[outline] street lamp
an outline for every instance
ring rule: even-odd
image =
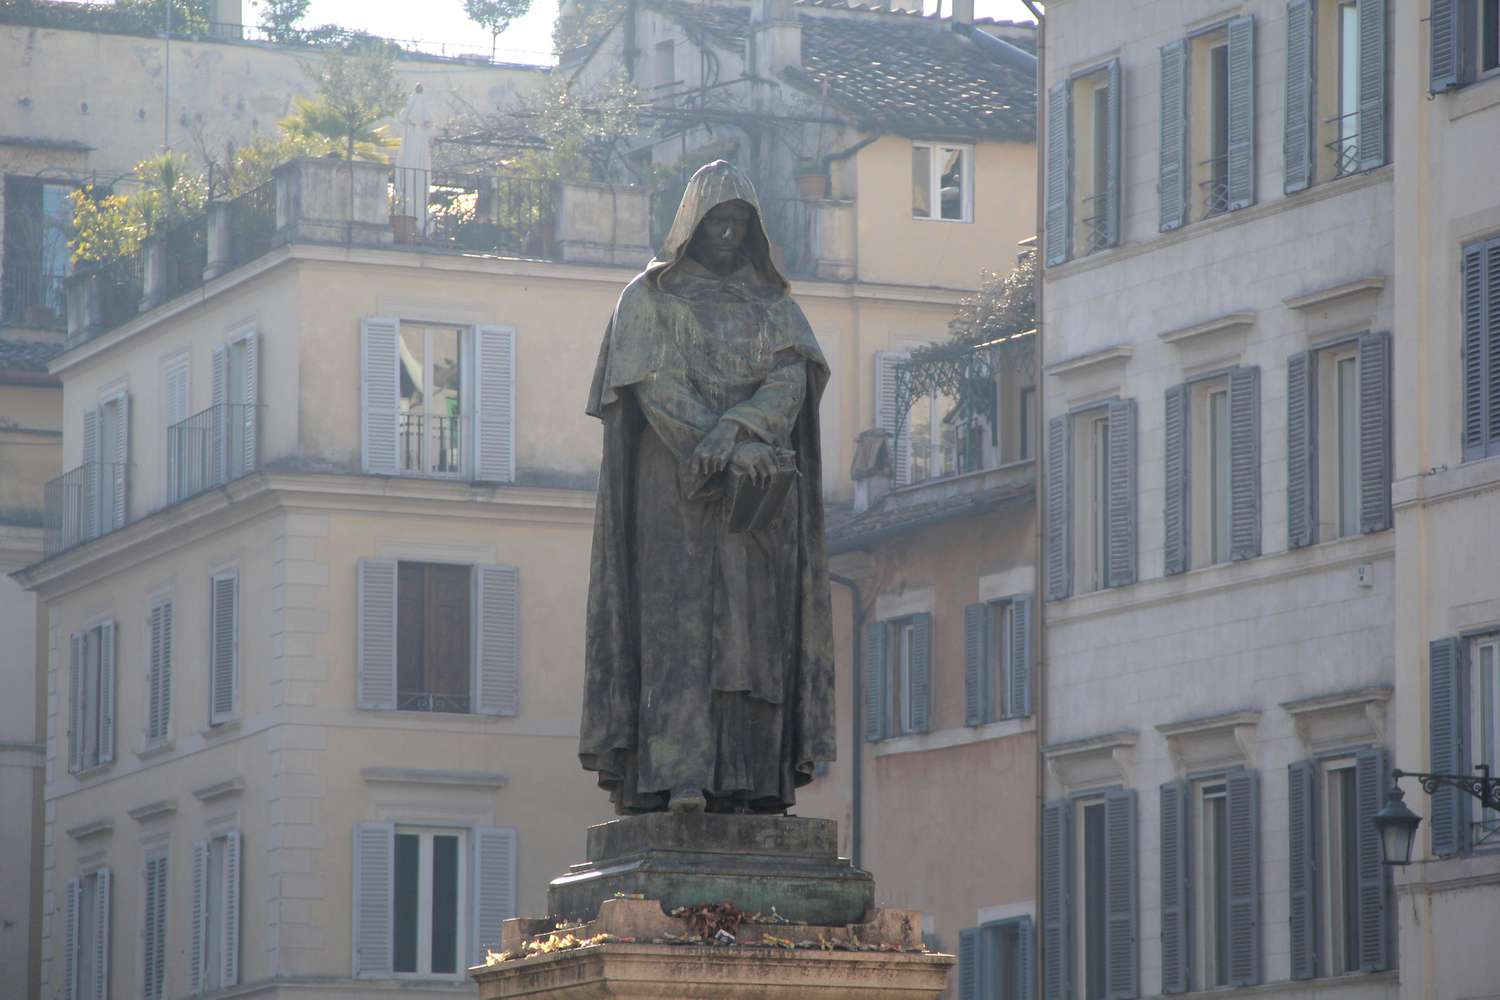
[[[1427,793],[1432,796],[1442,786],[1457,788],[1478,799],[1484,807],[1500,811],[1500,778],[1490,778],[1488,765],[1476,766],[1479,777],[1409,772],[1394,768],[1391,772],[1393,783],[1385,806],[1371,819],[1379,832],[1384,864],[1392,866],[1409,866],[1420,817],[1403,804],[1404,795],[1397,782],[1404,777],[1415,777]]]

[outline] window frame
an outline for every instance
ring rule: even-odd
[[[1500,76],[1500,3],[1495,0],[1473,0],[1474,9],[1471,22],[1473,26],[1470,57],[1473,69],[1472,82],[1477,83]],[[1497,65],[1488,68],[1484,67],[1485,17],[1487,8],[1493,13],[1494,21],[1489,27],[1492,34],[1495,38],[1497,57]]]
[[[1316,859],[1319,898],[1324,902],[1318,909],[1318,950],[1322,975],[1335,976],[1361,972],[1357,959],[1359,925],[1358,914],[1357,831],[1353,835],[1353,858],[1349,854],[1350,829],[1341,797],[1337,814],[1332,806],[1335,792],[1342,794],[1346,786],[1353,792],[1356,788],[1356,759],[1349,751],[1339,751],[1318,758],[1318,792],[1315,803]],[[1356,960],[1353,969],[1345,967],[1349,947],[1355,950]],[[1350,932],[1349,894],[1353,894],[1352,946]],[[1355,865],[1352,889],[1345,870],[1351,863]],[[1357,824],[1357,798],[1353,806]]]
[[[476,325],[402,318],[396,325],[397,367],[398,474],[406,477],[460,480],[475,479],[474,458],[471,453],[476,443],[473,423],[478,386],[475,373],[477,354],[475,343]],[[404,409],[404,398],[401,393],[401,357],[407,330],[420,329],[423,335],[422,377],[425,385],[432,385],[434,365],[433,337],[436,330],[456,331],[459,357],[459,406],[457,415],[438,414],[431,410],[432,392],[424,392],[420,411]],[[455,420],[458,438],[451,469],[439,469],[435,457],[429,454],[432,437],[428,432],[428,421],[434,418]],[[410,414],[421,416],[423,428],[418,441],[421,468],[408,467],[405,439],[407,432],[401,422]]]
[[[1087,793],[1074,798],[1073,850],[1076,870],[1073,925],[1076,929],[1072,961],[1077,974],[1076,993],[1078,1000],[1101,1000],[1108,995],[1108,899],[1104,877],[1109,849],[1107,800],[1102,788],[1096,793]],[[1089,962],[1090,952],[1089,917],[1091,905],[1097,903],[1097,923],[1100,938],[1098,976],[1100,988],[1097,998],[1089,993]],[[1097,866],[1098,878],[1091,877],[1089,868],[1088,821],[1091,809],[1098,809],[1099,835],[1102,841]]]
[[[1191,805],[1189,865],[1193,896],[1191,910],[1194,920],[1192,939],[1194,952],[1192,966],[1198,972],[1199,988],[1205,990],[1228,987],[1231,983],[1228,936],[1230,932],[1229,857],[1229,812],[1227,775],[1221,773],[1194,779],[1190,782]],[[1223,844],[1209,838],[1218,836],[1218,826],[1210,833],[1208,803],[1215,801],[1222,826]]]
[[[917,214],[917,205],[913,203],[910,217],[915,221],[926,222],[943,222],[951,224],[972,224],[974,220],[974,203],[975,179],[974,175],[975,147],[973,143],[945,142],[938,140],[913,140],[912,144],[914,164],[916,150],[926,150],[928,154],[928,194],[930,211],[936,210],[936,214],[922,215]],[[960,155],[960,168],[962,172],[961,201],[961,213],[959,218],[947,218],[942,215],[942,189],[941,154],[943,150],[957,151]],[[916,180],[913,176],[910,188],[915,194]]]
[[[396,557],[396,617],[393,628],[396,639],[396,654],[397,700],[395,710],[417,712],[427,716],[440,715],[481,715],[477,710],[477,691],[479,683],[479,651],[474,640],[481,612],[478,606],[479,594],[477,575],[479,564],[453,560],[431,559],[411,559]],[[468,652],[466,668],[468,682],[467,707],[463,712],[453,712],[431,708],[402,707],[399,682],[401,674],[400,614],[401,604],[401,568],[403,564],[430,566],[456,567],[467,571],[468,604]],[[412,692],[430,698],[434,692]],[[424,612],[424,626],[428,624]]]
[[[1030,994],[1029,985],[1019,981],[1025,969],[1025,961],[1020,952],[1027,946],[1027,925],[1034,925],[1031,915],[1018,915],[986,921],[976,927],[979,952],[977,959],[978,984],[977,995],[984,1000],[1017,1000]],[[999,958],[1005,938],[1013,938],[1017,961],[1010,968]],[[1002,982],[1002,975],[1010,982]]]
[[[1111,182],[1108,159],[1108,107],[1112,60],[1085,67],[1070,74],[1066,79],[1069,95],[1072,154],[1070,158],[1069,210],[1072,252],[1069,259],[1079,259],[1118,245],[1118,239],[1100,239],[1095,235],[1099,232],[1097,208],[1101,194]],[[1086,155],[1078,155],[1079,137],[1087,138]],[[1086,176],[1088,180],[1088,194],[1080,182]]]
[[[467,977],[467,958],[472,930],[469,926],[470,911],[474,905],[474,872],[470,871],[474,844],[474,827],[450,826],[441,823],[399,822],[393,823],[391,875],[392,978],[405,981],[441,981],[464,982]],[[457,836],[457,856],[455,915],[455,971],[451,973],[420,972],[425,954],[427,968],[431,969],[431,944],[432,838],[439,836]],[[396,955],[395,935],[397,930],[396,867],[396,845],[401,835],[419,836],[417,914],[417,964],[420,971],[395,971]]]
[[[1464,636],[1464,669],[1468,695],[1464,722],[1471,761],[1475,766],[1489,764],[1491,777],[1500,777],[1500,631],[1493,630]],[[1470,813],[1469,851],[1500,845],[1500,811],[1479,804]],[[1490,671],[1485,670],[1484,653],[1490,651]],[[1496,845],[1487,844],[1492,839],[1498,840]]]
[[[118,699],[118,664],[120,635],[118,621],[107,615],[90,619],[77,631],[70,634],[69,642],[82,638],[82,647],[77,686],[69,688],[69,727],[83,726],[77,736],[69,735],[70,741],[77,739],[77,765],[70,760],[69,773],[77,777],[85,777],[111,767],[115,757],[113,744],[106,748],[106,707],[109,715],[108,736],[111,745],[115,737],[114,717],[116,705],[106,705],[106,701]],[[113,628],[113,661],[107,665],[104,661],[104,633],[107,628]],[[86,751],[90,731],[95,744],[93,758],[89,761]],[[89,675],[93,672],[93,702],[88,701]],[[106,670],[113,675],[106,679]]]

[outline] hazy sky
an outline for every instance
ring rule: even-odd
[[[333,23],[387,37],[443,43],[449,52],[490,52],[491,36],[466,18],[461,0],[311,0],[306,25]],[[517,62],[544,63],[551,61],[551,31],[557,8],[556,0],[534,0],[529,14],[515,22],[499,39],[499,58]],[[1031,20],[1021,0],[976,0],[976,16],[1002,19]],[[245,21],[253,23],[259,19],[252,0],[245,0]],[[935,0],[927,0],[929,11]]]

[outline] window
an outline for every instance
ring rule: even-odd
[[[1041,863],[1043,911],[1042,979],[1048,993],[1085,1000],[1113,996],[1137,996],[1139,991],[1137,871],[1136,793],[1129,789],[1112,789],[1083,798],[1053,800],[1043,805]]]
[[[1290,194],[1304,189],[1318,179],[1332,179],[1385,164],[1385,89],[1387,36],[1387,0],[1288,0],[1284,136],[1285,165],[1284,190]]]
[[[1318,496],[1328,501],[1319,505],[1318,538],[1338,538],[1359,533],[1359,417],[1356,349],[1352,343],[1319,352],[1317,358],[1318,400],[1327,400],[1326,415],[1317,428],[1319,464]]]
[[[1360,51],[1359,8],[1352,0],[1336,4],[1337,69],[1337,99],[1336,116],[1333,122],[1334,142],[1333,172],[1337,177],[1356,171],[1359,167],[1358,133],[1359,129],[1359,59]]]
[[[972,222],[973,175],[973,147],[913,143],[912,180],[913,202],[913,218]]]
[[[171,730],[171,707],[173,640],[173,601],[167,599],[153,603],[148,614],[148,676],[145,744],[148,748],[162,745],[169,739]]]
[[[1200,68],[1194,81],[1205,87],[1205,100],[1199,107],[1202,133],[1196,148],[1206,152],[1206,158],[1195,164],[1197,175],[1196,183],[1202,198],[1200,212],[1205,217],[1228,210],[1228,133],[1229,97],[1227,32],[1219,31],[1196,40],[1193,52],[1201,57],[1194,65]]]
[[[238,591],[238,577],[235,571],[214,574],[210,581],[209,670],[210,726],[216,726],[232,720],[236,714],[238,695],[239,626]]]
[[[235,337],[214,353],[214,421],[215,445],[221,456],[216,463],[216,482],[231,481],[257,468],[258,419],[258,335],[253,330]]]
[[[1324,800],[1321,804],[1326,821],[1322,831],[1325,857],[1323,894],[1328,901],[1324,932],[1325,944],[1324,953],[1329,956],[1328,971],[1331,976],[1359,970],[1358,817],[1354,762],[1347,759],[1325,764],[1323,778]]]
[[[65,280],[72,270],[68,241],[72,224],[72,185],[47,183],[30,178],[6,177],[4,183],[4,241],[0,313],[0,323],[58,329],[66,324]]]
[[[193,844],[192,877],[191,946],[189,950],[190,992],[197,996],[238,985],[241,872],[241,837],[239,831],[230,831]]]
[[[965,676],[966,724],[972,726],[1031,714],[1031,651],[1030,626],[1032,595],[1026,594],[965,607],[966,672]]]
[[[1199,924],[1199,967],[1203,969],[1202,984],[1206,987],[1229,985],[1229,820],[1226,784],[1220,781],[1200,784],[1197,789],[1197,822],[1198,840],[1195,856],[1198,862],[1198,886],[1197,912],[1202,915]]]
[[[1500,69],[1500,0],[1478,0],[1477,24],[1478,28],[1477,51],[1477,63],[1479,71],[1484,74]]]
[[[1112,60],[1105,64],[1082,70],[1050,87],[1047,95],[1046,210],[1044,241],[1047,265],[1052,265],[1120,243],[1120,61]]]
[[[1033,984],[1029,975],[1031,953],[1034,948],[1034,925],[1031,917],[1023,916],[989,922],[960,932],[958,971],[958,1000],[1028,1000],[1033,994]]]
[[[400,367],[401,471],[427,474],[456,475],[460,473],[462,403],[461,330],[456,327],[441,327],[402,323],[400,334],[401,363]]]
[[[1135,582],[1135,402],[1117,399],[1076,412],[1050,417],[1047,428],[1046,545],[1048,596],[1054,599],[1084,592]]]
[[[398,827],[395,835],[393,968],[397,974],[456,975],[462,966],[459,950],[464,913],[462,831],[431,831]]]
[[[1081,457],[1078,469],[1079,496],[1082,500],[1075,515],[1077,537],[1080,541],[1078,575],[1084,591],[1104,589],[1109,578],[1109,525],[1110,521],[1109,460],[1110,425],[1106,415],[1096,412],[1077,421],[1076,429],[1079,439],[1076,453]]]
[[[111,762],[114,758],[114,732],[116,653],[117,647],[115,622],[106,622],[71,635],[70,702],[70,771],[79,772]]]
[[[472,567],[462,565],[403,562],[398,564],[397,638],[398,646],[397,678],[398,682],[397,708],[407,710],[469,713],[471,676],[470,631]]]
[[[1459,88],[1500,69],[1500,0],[1431,0],[1429,17],[1430,31],[1430,90],[1435,93]]]
[[[872,741],[929,731],[929,713],[931,638],[931,614],[920,613],[867,625],[862,654],[864,658],[865,737]]]
[[[960,470],[961,443],[966,442],[974,422],[968,412],[969,408],[958,405],[947,395],[934,395],[916,399],[908,418],[910,425],[910,481],[915,482],[951,475]]]
[[[1077,847],[1080,875],[1077,897],[1078,957],[1080,996],[1085,1000],[1103,1000],[1107,994],[1107,935],[1106,860],[1107,844],[1105,804],[1101,799],[1078,803]]]
[[[112,877],[110,868],[102,868],[67,882],[64,903],[63,1000],[107,1000],[110,995],[110,902]]]
[[[1471,705],[1469,726],[1475,766],[1488,766],[1491,776],[1500,776],[1500,636],[1489,634],[1472,641],[1469,659],[1470,669],[1469,688]],[[1481,807],[1471,841],[1475,845],[1500,841],[1500,811]]]
[[[190,370],[187,358],[178,356],[166,364],[162,372],[162,419],[166,444],[163,470],[167,503],[174,502],[197,491],[197,484],[190,482],[189,470],[193,463],[192,439],[187,426],[181,423],[190,417]]]
[[[1248,14],[1211,26],[1161,48],[1160,171],[1160,228],[1165,232],[1189,222],[1246,207],[1255,201],[1254,20]]]
[[[1500,455],[1500,236],[1495,236],[1463,247],[1461,294],[1462,326],[1462,437],[1463,459],[1469,461]]]
[[[166,944],[168,898],[168,859],[164,850],[148,855],[145,862],[141,943],[141,994],[144,1000],[165,1000],[167,951]]]
[[[677,77],[675,65],[675,44],[674,40],[669,39],[656,43],[654,50],[654,85],[658,91],[671,89],[677,82]]]
[[[91,522],[88,526],[95,534],[103,534],[125,526],[128,516],[127,491],[129,452],[129,395],[122,389],[105,396],[98,405],[85,411],[82,448],[82,459],[90,471],[85,485],[86,493],[85,504],[92,512],[85,517]]]
[[[1224,374],[1201,378],[1167,389],[1164,425],[1164,572],[1169,576],[1193,568],[1259,555],[1260,542],[1260,466],[1259,368],[1241,365]]]

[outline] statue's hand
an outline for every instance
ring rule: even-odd
[[[692,457],[692,465],[704,479],[724,470],[734,452],[739,430],[738,426],[732,423],[721,422],[701,440]]]
[[[738,445],[735,449],[731,460],[734,467],[747,476],[758,486],[763,486],[770,481],[775,471],[774,452],[770,445],[758,442],[746,442]]]

